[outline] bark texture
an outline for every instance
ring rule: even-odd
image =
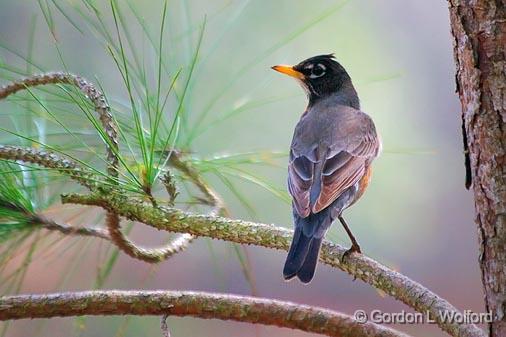
[[[494,314],[494,321],[489,327],[490,337],[506,337],[506,172],[505,168],[506,158],[506,0],[450,0],[449,4],[452,33],[454,37],[454,52],[457,69],[456,79],[457,89],[462,105],[463,131],[464,147],[466,159],[466,187],[470,187],[472,182],[475,198],[476,220],[479,230],[480,260],[485,296],[486,309]]]
[[[160,230],[181,233],[187,233],[199,237],[207,237],[224,240],[241,244],[252,244],[269,248],[288,250],[293,235],[293,231],[271,225],[250,222],[209,215],[203,215],[187,213],[180,210],[163,206],[154,207],[151,203],[114,193],[102,194],[98,193],[89,195],[66,195],[62,196],[63,203],[72,203],[91,206],[99,206],[109,211],[131,220],[140,222]],[[395,271],[373,260],[362,254],[352,254],[343,259],[346,249],[340,246],[324,241],[319,259],[323,263],[340,269],[401,301],[415,310],[424,314],[428,313],[443,330],[456,337],[485,337],[486,333],[473,324],[462,323],[447,319],[445,315],[462,315],[459,311],[447,301],[420,284]]]
[[[372,323],[360,323],[353,318],[344,314],[330,310],[268,299],[222,294],[195,292],[157,291],[91,291],[72,293],[63,293],[39,295],[23,295],[0,297],[0,321],[27,318],[43,318],[91,315],[145,315],[190,316],[208,319],[230,320],[283,327],[337,337],[410,337],[404,333]]]

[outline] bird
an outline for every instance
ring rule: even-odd
[[[343,66],[335,60],[334,54],[325,54],[309,58],[293,66],[281,65],[273,66],[272,69],[295,78],[306,92],[308,99],[308,103],[295,128],[289,152],[288,167],[288,190],[292,198],[292,209],[294,224],[294,234],[283,270],[284,279],[288,281],[296,276],[303,283],[309,283],[314,276],[323,239],[334,220],[338,218],[349,237],[352,244],[343,257],[355,252],[361,254],[361,249],[343,216],[343,211],[354,204],[364,193],[371,179],[373,160],[381,153],[381,141],[373,121],[370,116],[360,110],[359,98],[350,76]]]

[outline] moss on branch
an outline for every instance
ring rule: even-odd
[[[173,208],[163,207],[154,207],[148,203],[113,193],[105,195],[101,194],[81,195],[74,194],[62,196],[62,202],[85,205],[98,206],[132,220],[144,223],[160,230],[183,233],[229,241],[244,244],[249,244],[276,249],[288,250],[293,231],[272,225],[262,224],[240,220],[236,220],[210,215],[201,215],[184,212]],[[361,254],[353,254],[343,259],[346,248],[327,242],[323,243],[320,259],[323,263],[340,269],[401,301],[418,312],[427,313],[434,319],[441,328],[452,336],[469,337],[485,337],[485,333],[474,324],[463,324],[445,319],[445,314],[456,313],[461,314],[458,310],[448,302],[420,284],[397,272]]]
[[[190,316],[208,319],[218,319],[277,326],[321,334],[329,336],[350,337],[360,336],[367,337],[410,337],[405,334],[392,329],[371,323],[360,323],[350,316],[326,309],[268,299],[222,294],[195,292],[157,291],[125,291],[109,290],[39,295],[27,295],[7,296],[0,299],[0,320],[7,320],[29,318],[43,318],[91,315],[147,315]]]

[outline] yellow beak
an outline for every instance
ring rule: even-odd
[[[275,65],[277,66],[273,66],[272,69],[292,77],[296,78],[300,80],[303,80],[305,77],[302,73],[294,69],[293,68],[292,66],[282,65]]]

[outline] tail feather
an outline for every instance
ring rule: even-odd
[[[305,219],[299,215],[295,206],[293,206],[293,212],[295,228],[293,240],[284,266],[283,273],[285,279],[289,280],[296,276],[304,283],[309,283],[314,276],[322,241],[327,231],[336,217],[347,207],[353,202],[359,185],[355,184],[340,195],[331,205],[317,213],[310,213]]]
[[[284,279],[289,280],[296,276],[304,283],[309,283],[314,275],[321,245],[324,235],[332,222],[332,215],[328,208],[318,213],[312,214],[305,218],[301,217],[294,211],[295,228],[293,240],[287,257],[283,271]]]
[[[318,260],[320,250],[322,242],[322,238],[313,238],[308,252],[305,258],[304,262],[300,268],[297,272],[297,276],[301,282],[305,283],[309,283],[312,279],[315,273],[316,268]]]
[[[299,270],[303,264],[310,248],[312,238],[304,235],[301,227],[296,227],[295,230],[294,235],[286,261],[284,267],[283,271],[283,275],[285,280],[289,280],[296,276]]]

